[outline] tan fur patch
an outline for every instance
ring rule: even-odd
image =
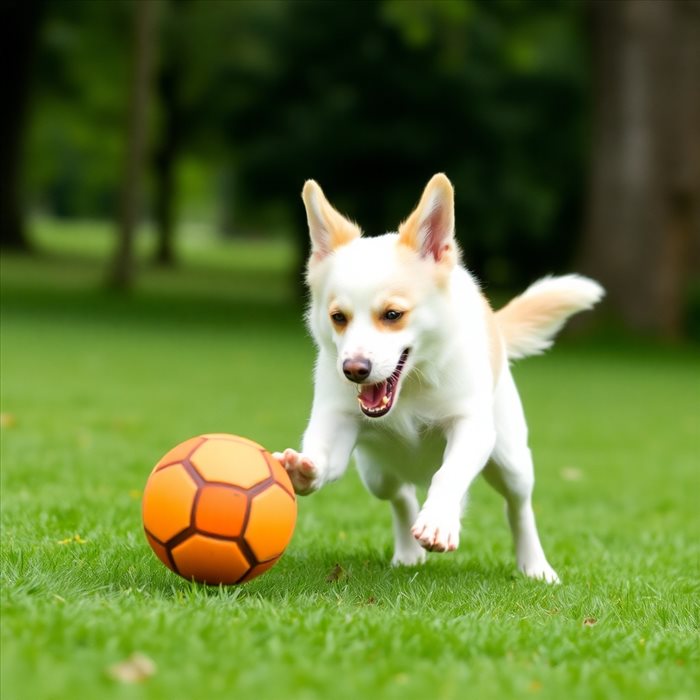
[[[331,252],[339,247],[347,244],[361,236],[361,230],[359,226],[342,215],[329,203],[319,185],[314,180],[308,180],[305,184],[301,194],[306,210],[312,244],[312,254],[308,264],[314,264],[319,262]]]
[[[408,325],[410,316],[411,306],[409,301],[401,297],[388,298],[379,308],[379,312],[374,316],[373,321],[376,328],[381,331],[392,332],[396,332],[402,330]],[[396,311],[402,314],[400,318],[395,320],[386,319],[385,316],[388,311]]]
[[[331,242],[331,248],[334,250],[353,241],[361,235],[361,230],[355,223],[350,221],[341,215],[328,205],[328,208],[337,216],[332,216],[329,211],[328,217],[329,221],[333,223],[330,232]]]
[[[334,301],[330,304],[328,312],[331,323],[336,332],[340,334],[343,334],[352,320],[352,315],[342,310],[340,306]],[[345,322],[340,323],[333,319],[333,315],[340,313],[345,317]]]
[[[551,345],[551,338],[559,329],[567,317],[579,310],[576,299],[558,290],[540,292],[532,296],[522,295],[513,299],[504,307],[497,312],[497,324],[501,331],[509,356],[516,358],[542,351]]]

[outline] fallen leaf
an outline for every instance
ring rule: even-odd
[[[12,428],[16,426],[16,418],[14,414],[8,413],[2,412],[4,413],[0,413],[0,428]]]
[[[575,467],[565,467],[560,471],[560,475],[563,480],[568,481],[574,482],[579,481],[583,479],[583,472],[579,469]]]
[[[156,670],[156,665],[150,658],[138,652],[134,652],[133,654],[123,661],[113,665],[107,668],[107,674],[113,679],[120,682],[130,684],[142,682],[155,674]]]
[[[326,578],[326,582],[336,582],[344,579],[348,577],[346,570],[337,562]]]
[[[58,545],[64,545],[76,543],[79,544],[85,544],[89,541],[80,536],[79,534],[76,534],[71,537],[58,541]]]
[[[583,621],[583,625],[591,627],[597,624],[598,620],[596,618],[592,617],[585,617]]]

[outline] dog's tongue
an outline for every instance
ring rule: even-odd
[[[360,399],[365,407],[372,409],[379,407],[387,393],[388,386],[386,381],[377,384],[369,385],[362,385],[359,395]]]

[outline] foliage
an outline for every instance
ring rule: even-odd
[[[257,202],[273,196],[287,199],[307,176],[319,180],[334,200],[372,234],[392,229],[408,214],[428,177],[435,172],[445,170],[457,185],[457,226],[471,266],[481,273],[489,263],[488,276],[491,282],[518,281],[517,264],[531,275],[567,264],[580,224],[586,102],[581,7],[576,3],[451,2],[431,3],[392,2],[365,4],[361,13],[354,2],[305,2],[293,4],[287,21],[279,26],[277,71],[267,80],[260,81],[258,99],[233,118],[231,132],[240,135],[239,172],[243,201]],[[300,214],[297,230],[303,233],[303,218]]]
[[[130,3],[86,2],[79,0],[61,0],[45,4],[46,15],[36,67],[35,92],[26,169],[28,187],[34,207],[62,216],[113,216],[116,212],[116,194],[122,169],[123,137],[125,128],[130,24]]]

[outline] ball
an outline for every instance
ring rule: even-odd
[[[143,493],[142,514],[146,537],[155,554],[169,569],[187,579],[211,585],[244,583],[258,576],[273,566],[280,558],[292,537],[297,511],[295,495],[287,472],[263,447],[246,438],[227,434],[210,434],[192,438],[176,446],[161,458],[149,476]]]

